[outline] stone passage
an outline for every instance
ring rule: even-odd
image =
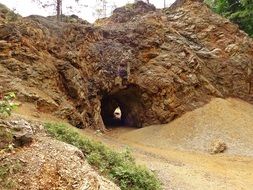
[[[105,94],[102,99],[101,104],[101,115],[104,123],[106,127],[119,126],[125,126],[141,128],[139,127],[142,127],[143,110],[144,111],[140,92],[137,87],[129,87],[125,89],[117,90],[109,94]],[[117,119],[114,114],[115,109],[119,107],[121,111],[121,118]]]

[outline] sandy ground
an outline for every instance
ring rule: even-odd
[[[101,141],[116,150],[121,151],[125,148],[129,148],[131,149],[136,160],[140,164],[145,165],[157,174],[163,185],[163,189],[168,190],[243,190],[252,190],[253,184],[253,157],[225,155],[225,154],[211,155],[207,153],[183,151],[184,150],[177,150],[174,148],[167,148],[163,149],[140,144],[125,140],[118,139],[115,135],[115,130],[117,136],[120,132],[133,132],[133,129],[123,130],[117,128],[107,134],[103,135],[97,135],[93,132],[89,130],[84,131],[85,134],[97,140]]]
[[[223,100],[221,99],[215,99],[201,108],[187,114],[169,124],[152,126],[140,129],[136,129],[124,127],[114,128],[106,134],[98,135],[88,129],[83,132],[91,137],[105,143],[116,150],[122,150],[122,148],[130,147],[138,163],[145,165],[158,174],[158,176],[164,184],[163,188],[167,190],[249,190],[253,190],[253,106],[240,100],[234,99]],[[227,144],[228,149],[225,153],[214,155],[208,154],[208,148],[211,142],[216,139],[221,139]]]
[[[118,137],[122,139],[140,144],[158,148],[175,148],[181,150],[197,151],[206,152],[210,149],[212,142],[218,139],[223,142],[225,142],[228,148],[225,154],[238,155],[253,156],[253,105],[247,103],[237,99],[229,99],[225,100],[221,99],[215,99],[203,107],[187,113],[169,124],[158,126],[152,126],[122,134]]]
[[[253,105],[247,103],[236,99],[229,99],[225,100],[219,99],[215,99],[203,107],[188,113],[169,124],[152,126],[140,129],[122,127],[114,128],[105,134],[98,133],[91,130],[78,130],[96,140],[103,142],[112,148],[120,151],[127,147],[131,149],[137,162],[146,166],[156,173],[163,184],[163,189],[168,190],[253,190]],[[55,121],[63,121],[49,115],[37,113],[32,105],[23,105],[17,112],[17,114],[38,120]],[[210,155],[207,150],[214,139],[220,139],[227,144],[228,149],[225,153],[214,155]]]

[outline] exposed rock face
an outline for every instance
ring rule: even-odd
[[[121,106],[125,125],[142,126],[168,122],[188,111],[201,106],[210,100],[212,96],[225,97],[231,96],[241,98],[249,102],[253,103],[253,93],[251,89],[253,62],[253,40],[226,19],[215,14],[200,2],[188,0],[173,9],[155,10],[153,6],[140,2],[129,7],[116,9],[112,17],[101,20],[96,25],[72,23],[62,23],[58,24],[51,20],[36,16],[25,18],[14,23],[8,23],[0,25],[0,92],[16,91],[20,100],[36,104],[39,111],[54,113],[61,117],[68,118],[70,122],[78,127],[90,127],[104,129],[104,121],[109,120],[115,108]],[[128,65],[130,73],[126,84],[127,88],[121,90],[115,83],[119,65],[123,62]],[[100,111],[104,118],[103,122]]]

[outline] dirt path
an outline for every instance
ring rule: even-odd
[[[236,190],[245,189],[252,190],[253,184],[253,157],[248,157],[232,156],[220,154],[221,155],[211,155],[198,152],[189,152],[166,148],[167,149],[161,149],[142,145],[124,140],[120,140],[120,136],[125,133],[131,132],[134,130],[132,129],[117,128],[104,135],[97,135],[92,131],[87,130],[83,132],[89,136],[104,143],[117,150],[122,150],[122,148],[130,147],[133,152],[135,158],[138,163],[145,165],[157,173],[164,185],[164,189],[173,190]]]

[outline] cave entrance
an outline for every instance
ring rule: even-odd
[[[143,109],[140,90],[136,87],[128,87],[127,89],[123,89],[107,94],[104,95],[101,102],[101,115],[106,128],[119,127],[133,127],[138,128],[142,127],[142,121]]]

